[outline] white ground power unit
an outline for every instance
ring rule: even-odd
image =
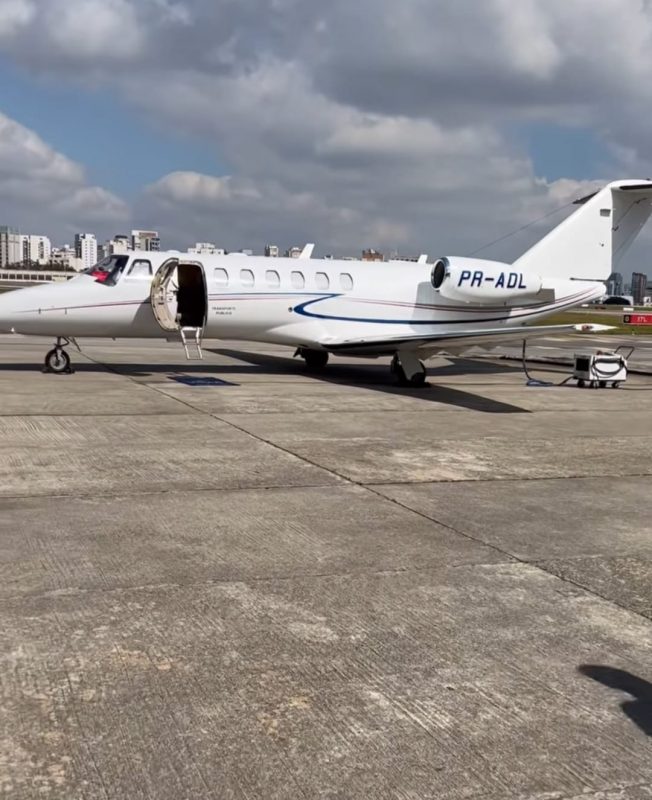
[[[592,354],[574,354],[574,371],[573,378],[577,380],[578,387],[604,388],[610,385],[616,389],[627,377],[627,359],[620,353],[613,351],[597,351]]]

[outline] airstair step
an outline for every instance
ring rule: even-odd
[[[179,331],[186,355],[187,360],[202,360],[203,356],[201,344],[203,329],[195,327],[181,327]]]

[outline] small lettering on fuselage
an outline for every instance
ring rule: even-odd
[[[485,275],[484,271],[480,270],[463,270],[460,274],[458,285],[460,287],[466,284],[469,287],[481,287],[487,283],[491,284],[494,288],[503,289],[518,289],[523,290],[528,288],[524,280],[523,273],[515,272],[502,272],[496,277],[489,275]]]

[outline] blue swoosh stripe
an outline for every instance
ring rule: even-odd
[[[336,321],[359,322],[378,324],[411,325],[411,326],[422,325],[434,326],[462,324],[466,325],[478,323],[520,319],[545,313],[551,313],[567,307],[571,307],[578,304],[579,300],[553,305],[547,310],[540,309],[513,315],[507,315],[481,318],[452,320],[409,320],[374,318],[364,318],[340,316],[321,314],[305,310],[310,306],[321,301],[342,296],[338,294],[334,294],[307,301],[294,307],[293,311],[305,317]],[[580,297],[579,302],[583,302]]]

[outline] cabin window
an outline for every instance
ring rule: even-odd
[[[152,266],[150,260],[140,259],[134,259],[129,269],[128,277],[133,278],[142,278],[149,279],[152,274]]]
[[[330,284],[329,278],[327,274],[323,272],[317,272],[315,275],[316,288],[322,290],[328,289]]]
[[[274,270],[267,270],[265,274],[266,282],[269,287],[276,288],[280,286],[280,277],[278,272]]]
[[[240,280],[242,285],[248,287],[254,286],[254,274],[252,270],[246,269],[242,269],[240,272]]]
[[[340,283],[341,289],[346,290],[344,291],[349,291],[353,289],[353,280],[351,275],[347,273],[341,273],[340,276]]]
[[[305,279],[303,273],[298,271],[291,271],[291,284],[294,289],[303,289],[305,286]]]
[[[222,268],[215,268],[213,274],[214,282],[219,286],[228,286],[229,278],[227,270]]]

